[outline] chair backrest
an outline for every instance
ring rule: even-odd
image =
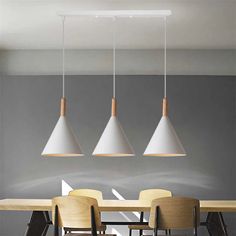
[[[171,191],[162,189],[148,189],[141,191],[139,195],[139,200],[151,201],[149,202],[151,203],[154,199],[166,197],[171,197],[172,195]]]
[[[91,209],[93,206],[94,211],[96,227],[101,226],[101,222],[99,210],[97,201],[96,199],[82,196],[64,196],[60,197],[57,197],[52,199],[52,215],[53,225],[58,224],[59,227],[76,228],[92,228],[91,219],[92,221],[91,213]],[[56,209],[58,209],[58,219],[56,223],[55,220],[56,222],[55,216]]]
[[[96,190],[92,189],[77,189],[73,190],[69,192],[69,196],[82,196],[94,198],[98,201],[99,204],[103,199],[103,196],[101,191]]]
[[[164,229],[195,229],[199,226],[200,222],[200,205],[198,200],[192,198],[178,197],[167,197],[153,200],[151,206],[151,210],[150,214],[149,225],[151,228]]]

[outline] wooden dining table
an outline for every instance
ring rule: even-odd
[[[49,212],[52,211],[52,199],[2,199],[0,202],[0,211],[32,211],[32,215],[25,234],[27,236],[45,236],[47,232],[49,227],[52,223],[50,219]],[[202,225],[206,226],[210,236],[228,236],[227,229],[224,221],[223,214],[227,212],[236,213],[236,200],[200,200],[200,209],[201,213],[207,213],[206,221],[201,223]],[[104,200],[99,202],[99,208],[101,212],[150,212],[150,202],[146,201],[134,200]],[[102,222],[107,225],[119,225],[140,224],[140,222],[129,222],[125,221],[123,222],[107,221],[109,222]]]

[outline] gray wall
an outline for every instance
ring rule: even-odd
[[[196,50],[186,49],[167,49],[167,60],[168,62],[167,71],[169,75],[224,75],[231,76],[236,75],[236,50],[232,49],[226,50],[228,49],[200,49]],[[61,65],[62,55],[61,50],[0,50],[0,72],[4,74],[11,75],[61,75]],[[159,75],[163,73],[163,53],[164,53],[163,49],[119,49],[116,53],[116,73],[120,75]],[[99,50],[92,49],[82,50],[76,50],[66,50],[66,73],[70,75],[108,75],[112,74],[112,50],[107,49]]]
[[[142,154],[161,116],[161,101],[163,94],[162,90],[163,84],[162,77],[148,76],[119,76],[117,82],[118,116],[137,154],[135,158],[114,158],[92,157],[91,154],[110,116],[111,88],[111,76],[70,76],[67,81],[68,117],[78,136],[82,147],[86,156],[81,158],[42,158],[40,154],[58,118],[61,83],[58,76],[7,76],[2,76],[1,83],[1,127],[0,139],[1,143],[1,167],[1,197],[14,198],[50,198],[61,193],[61,181],[64,180],[74,188],[94,188],[102,190],[105,198],[116,198],[112,193],[112,188],[116,190],[127,199],[137,198],[140,190],[147,188],[164,188],[172,190],[175,195],[181,195],[190,196],[202,199],[235,199],[236,195],[235,180],[235,138],[236,132],[235,113],[236,109],[235,84],[235,77],[199,76],[170,76],[168,80],[168,94],[170,106],[170,117],[188,153],[188,158],[169,158],[143,157]],[[22,236],[30,214],[15,212],[1,212],[1,236]],[[229,226],[230,235],[236,235],[235,220],[235,215],[226,213],[226,220]],[[126,227],[116,228],[123,236],[128,234]],[[122,215],[116,214],[113,219],[125,220]],[[137,220],[132,214],[127,214],[131,219]],[[107,219],[112,216],[107,214],[103,217]],[[204,229],[200,235],[207,235]]]

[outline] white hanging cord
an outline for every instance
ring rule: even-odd
[[[164,18],[164,97],[168,96],[167,95],[167,20],[165,16]]]
[[[113,96],[115,99],[116,95],[116,30],[115,25],[116,19],[117,18],[113,17]]]
[[[62,94],[64,98],[65,96],[65,16],[63,16],[62,19]]]

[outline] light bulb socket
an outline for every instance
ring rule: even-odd
[[[61,98],[60,107],[60,116],[65,116],[66,114],[66,98],[64,97]]]
[[[163,98],[162,107],[162,116],[168,116],[168,102],[166,97]]]
[[[111,111],[111,116],[116,116],[117,114],[117,103],[115,98],[113,96],[112,100]]]

